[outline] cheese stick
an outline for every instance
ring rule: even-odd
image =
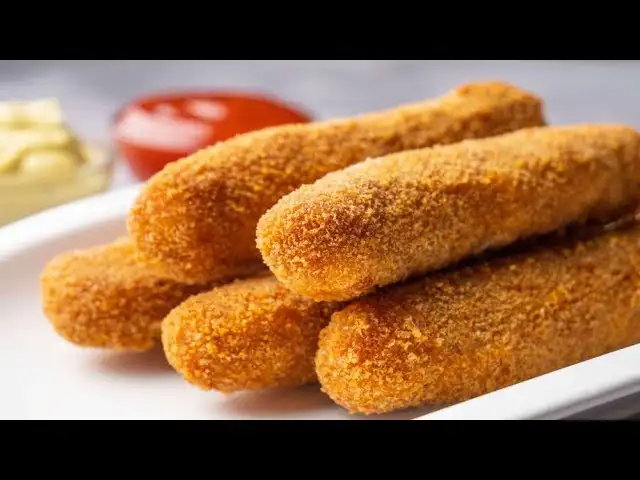
[[[257,231],[257,241],[265,262],[280,281],[297,293],[318,300],[345,301],[371,292],[377,288],[443,267],[488,249],[502,247],[519,239],[549,232],[569,224],[589,219],[611,219],[640,199],[640,135],[631,127],[615,125],[572,125],[567,126],[531,128],[493,138],[470,140],[453,145],[404,152],[370,160],[329,175],[284,197],[261,218]]]
[[[163,278],[137,257],[136,252],[129,239],[123,238],[112,243],[81,250],[76,250],[58,255],[47,264],[41,275],[42,304],[45,314],[58,334],[68,341],[78,346],[131,351],[143,351],[152,348],[160,339],[160,324],[169,311],[191,295],[210,289],[211,285],[188,285]]]
[[[247,279],[239,280],[192,297],[176,308],[167,316],[162,325],[162,341],[168,361],[189,382],[205,390],[215,390],[226,393],[242,390],[255,390],[288,386],[297,386],[315,382],[314,357],[320,330],[328,324],[331,314],[339,308],[338,304],[313,302],[288,291],[268,273]]]
[[[549,242],[530,251],[524,250],[430,276],[412,283],[390,287],[387,291],[358,300],[333,315],[330,324],[321,333],[316,362],[316,370],[323,389],[335,402],[352,412],[381,413],[424,405],[444,405],[463,401],[640,342],[640,225],[607,233],[592,238]]]

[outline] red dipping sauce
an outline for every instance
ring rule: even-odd
[[[127,104],[117,113],[112,132],[120,154],[126,160],[135,176],[144,181],[171,162],[193,153],[198,150],[239,134],[273,126],[296,123],[309,123],[312,119],[310,115],[275,98],[253,94],[210,92],[178,92],[146,96]]]

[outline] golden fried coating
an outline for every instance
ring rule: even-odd
[[[531,94],[505,83],[479,83],[464,86],[434,100],[352,118],[307,124],[280,126],[241,135],[198,152],[191,156],[170,164],[150,180],[131,209],[128,226],[137,247],[147,260],[163,268],[166,276],[187,282],[202,282],[229,276],[246,275],[262,264],[255,243],[255,228],[260,216],[283,196],[303,184],[311,182],[328,173],[371,157],[409,149],[456,142],[468,138],[486,137],[544,123],[542,102]]]
[[[414,283],[389,287],[386,292],[358,300],[333,315],[329,326],[321,332],[316,362],[317,373],[323,389],[336,402],[352,412],[380,413],[427,404],[448,404],[462,401],[640,342],[640,227],[632,228],[581,241],[556,241],[529,251],[523,250],[462,268],[439,273]]]
[[[169,363],[191,383],[203,389],[214,389],[226,393],[242,390],[252,390],[288,386],[297,386],[316,381],[314,359],[319,332],[329,321],[331,314],[341,306],[337,304],[321,303],[302,298],[286,289],[269,274],[234,282],[190,298],[171,312],[162,323],[162,341]]]
[[[445,266],[470,255],[509,244],[523,237],[549,232],[571,222],[616,215],[640,197],[640,135],[630,127],[613,125],[582,125],[527,129],[497,137],[467,141],[452,145],[405,152],[367,161],[327,176],[284,197],[261,218],[258,227],[258,244],[265,262],[280,281],[297,293],[318,300],[349,300],[370,292],[376,288]]]
[[[70,342],[82,347],[95,347],[119,350],[143,351],[151,348],[160,338],[160,325],[167,312],[190,296],[211,287],[188,285],[161,278],[137,258],[135,250],[131,242],[126,239],[121,239],[111,244],[62,254],[50,261],[43,271],[41,278],[42,301],[44,311],[57,333]]]

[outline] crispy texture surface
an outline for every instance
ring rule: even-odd
[[[44,269],[41,278],[41,292],[44,312],[58,334],[70,342],[82,347],[95,347],[119,350],[141,351],[149,349],[160,339],[160,324],[165,315],[174,307],[191,295],[202,291],[205,287],[187,285],[161,278],[137,258],[133,245],[125,238],[111,244],[62,254],[50,261]]]
[[[280,281],[297,293],[319,300],[349,300],[370,292],[379,287],[439,268],[484,250],[503,246],[525,237],[549,232],[572,222],[617,215],[640,197],[640,135],[630,127],[613,125],[579,125],[527,129],[497,137],[467,141],[452,145],[405,152],[367,161],[331,174],[284,197],[260,219],[257,231],[258,244],[265,262]]]
[[[190,298],[171,312],[162,323],[162,341],[169,363],[191,383],[203,389],[213,389],[227,393],[242,390],[253,390],[289,386],[298,386],[316,381],[314,359],[319,332],[329,321],[331,314],[339,308],[338,304],[320,303],[305,299],[287,290],[272,276],[268,274],[234,282]]]
[[[328,327],[321,332],[316,362],[317,373],[323,389],[336,402],[352,412],[380,413],[427,404],[448,404],[462,401],[640,342],[640,226],[582,241],[561,241],[535,249],[507,255],[446,272],[441,272],[414,283],[390,287],[384,293],[360,299],[334,315]]]
[[[487,82],[463,86],[435,100],[351,118],[306,124],[281,126],[241,135],[198,152],[191,156],[170,164],[150,179],[131,209],[128,223],[131,236],[146,260],[164,269],[163,274],[185,282],[203,282],[221,278],[246,275],[262,265],[255,243],[255,229],[260,216],[283,196],[303,184],[311,182],[330,172],[372,157],[408,149],[456,142],[468,138],[486,137],[545,123],[540,98],[507,84]]]

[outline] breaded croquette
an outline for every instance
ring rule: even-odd
[[[231,283],[190,298],[171,312],[162,323],[162,339],[168,362],[191,383],[203,389],[213,389],[227,393],[238,391],[302,385],[316,381],[314,359],[319,332],[328,322],[332,313],[341,307],[337,304],[321,303],[302,298],[286,289],[268,274]]]
[[[131,209],[128,223],[130,234],[147,261],[163,269],[163,275],[186,282],[204,282],[230,276],[245,276],[263,266],[255,242],[255,229],[260,216],[284,195],[333,171],[372,157],[409,149],[457,142],[464,139],[492,136],[531,126],[544,125],[542,102],[535,96],[508,84],[491,82],[466,85],[434,100],[352,118],[305,124],[279,126],[237,136],[170,164],[150,179]]]
[[[614,231],[589,239],[556,241],[482,262],[477,261],[461,269],[439,272],[414,283],[389,287],[385,292],[358,300],[333,315],[329,326],[321,332],[315,367],[323,390],[337,403],[352,412],[381,413],[423,405],[444,405],[462,401],[640,342],[640,226],[622,231]]]
[[[128,239],[120,239],[111,244],[61,254],[49,262],[43,271],[41,278],[42,301],[44,311],[57,333],[70,342],[80,346],[120,350],[143,351],[151,348],[160,338],[160,325],[167,312],[190,296],[211,287],[188,285],[161,278],[137,258],[134,247]]]
[[[257,231],[258,244],[266,264],[283,284],[297,293],[317,300],[344,301],[369,293],[380,287],[440,268],[488,249],[500,248],[519,239],[549,232],[569,224],[586,220],[612,218],[640,198],[640,135],[630,127],[614,125],[580,125],[532,128],[491,138],[465,141],[458,144],[405,152],[370,160],[331,174],[284,197],[260,219]]]

